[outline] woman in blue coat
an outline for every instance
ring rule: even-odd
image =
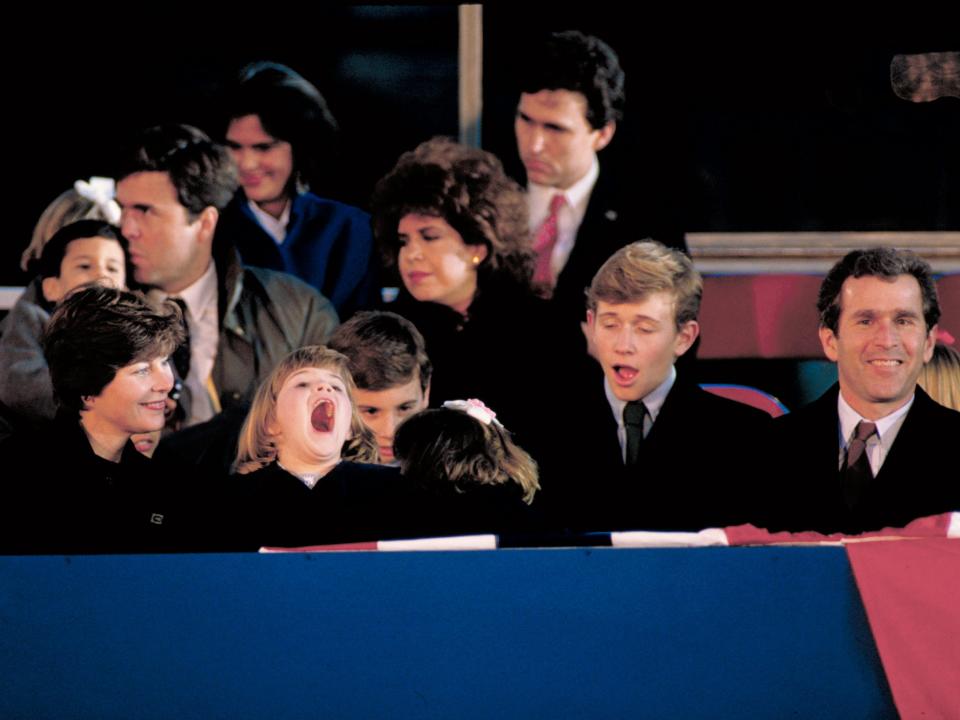
[[[343,319],[361,308],[372,306],[376,300],[377,283],[369,216],[358,208],[318,196],[309,191],[309,179],[316,177],[331,147],[336,124],[321,94],[312,84],[291,69],[275,63],[257,63],[242,70],[240,81],[227,96],[225,141],[239,169],[240,190],[219,219],[217,234],[236,246],[246,264],[289,272],[308,282],[330,299]]]

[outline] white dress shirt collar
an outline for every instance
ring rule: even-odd
[[[207,383],[213,370],[219,342],[218,287],[215,264],[212,259],[207,269],[200,278],[175,296],[183,300],[187,308],[186,319],[190,337],[190,370],[187,378],[182,379],[190,391],[191,405],[187,409],[187,426],[208,420],[216,413]]]
[[[551,201],[555,195],[562,194],[566,200],[566,205],[564,209],[570,213],[570,219],[578,228],[585,214],[592,190],[599,176],[599,162],[595,155],[589,170],[575,183],[565,190],[559,190],[554,187],[541,185],[533,183],[528,183],[528,203],[530,228],[533,232],[542,225],[548,214]]]
[[[867,454],[874,476],[878,473],[893,444],[896,437],[915,399],[915,395],[911,395],[910,400],[901,407],[884,417],[874,421],[868,421],[860,415],[847,403],[842,392],[838,392],[838,407],[840,442],[840,460],[841,466],[845,459],[846,451],[858,423],[863,421],[876,423],[876,435],[870,438],[867,443]]]
[[[555,195],[562,194],[567,201],[557,213],[557,239],[550,256],[550,268],[554,283],[568,261],[576,243],[579,229],[584,219],[593,189],[599,174],[599,164],[595,155],[591,166],[587,173],[570,187],[563,191],[554,188],[531,183],[528,187],[528,205],[530,229],[534,239],[539,228],[547,218],[551,202]]]
[[[282,244],[285,238],[290,216],[292,202],[288,199],[279,218],[274,217],[260,208],[254,201],[248,200],[248,205],[261,226],[273,239],[278,245]]]
[[[550,211],[550,203],[554,195],[563,195],[579,224],[587,210],[587,205],[590,201],[590,194],[600,175],[600,164],[595,155],[589,169],[582,177],[564,191],[548,185],[539,185],[532,183],[527,184],[527,190],[530,213],[530,228],[535,229],[541,226]]]
[[[675,383],[677,375],[675,367],[671,366],[667,378],[658,386],[641,400],[647,409],[647,419],[644,424],[644,435],[646,436],[655,422],[670,391]],[[626,432],[623,419],[623,412],[628,402],[616,397],[606,377],[604,377],[604,389],[607,400],[616,421],[618,430],[618,439],[625,459],[626,445]]]
[[[200,318],[206,308],[211,307],[216,308],[217,300],[217,275],[214,263],[211,259],[207,269],[201,277],[192,284],[180,292],[174,295],[183,299],[186,304],[190,314],[194,318]]]

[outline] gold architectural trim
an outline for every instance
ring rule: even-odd
[[[883,246],[909,248],[929,261],[937,274],[960,273],[960,232],[890,232],[886,231],[848,232],[767,232],[745,233],[687,233],[686,240],[698,269],[704,273],[759,274],[825,272],[840,258],[851,250],[864,247]]]

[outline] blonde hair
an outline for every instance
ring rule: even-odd
[[[954,348],[945,344],[937,343],[930,361],[923,366],[918,379],[918,384],[937,402],[947,407],[960,411],[960,353]]]
[[[54,234],[64,226],[80,220],[97,220],[105,222],[112,222],[98,203],[80,195],[75,189],[71,188],[60,194],[46,207],[35,226],[30,243],[21,256],[20,268],[27,272],[30,262],[41,257],[44,246]]]
[[[676,320],[678,331],[686,323],[697,319],[701,303],[703,283],[701,275],[694,267],[690,258],[682,252],[667,247],[657,241],[647,240],[632,243],[621,248],[604,263],[594,277],[587,293],[587,306],[594,313],[600,300],[611,304],[621,304],[641,302],[652,293],[669,292],[674,296]]]
[[[538,466],[530,455],[514,443],[508,431],[496,421],[484,422],[460,410],[445,407],[423,411],[410,417],[397,429],[394,446],[403,474],[422,486],[453,485],[458,492],[468,492],[471,486],[516,484],[522,489],[524,502],[530,504],[540,487]]]
[[[345,355],[323,346],[305,346],[294,351],[284,358],[258,388],[240,434],[237,457],[234,463],[235,472],[242,474],[253,472],[276,461],[278,451],[273,435],[267,428],[276,420],[275,413],[278,396],[286,380],[294,373],[305,368],[318,368],[332,371],[342,376],[351,405],[350,438],[344,444],[341,457],[346,460],[375,463],[379,461],[379,454],[374,434],[364,424],[360,418],[353,400],[355,386]]]

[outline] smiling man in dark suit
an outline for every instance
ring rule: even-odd
[[[683,248],[682,232],[656,227],[636,190],[636,177],[618,176],[611,165],[601,168],[596,155],[610,144],[623,117],[625,76],[614,49],[598,38],[575,31],[553,33],[542,43],[534,45],[518,65],[520,94],[515,121],[515,132],[519,156],[526,170],[530,224],[536,256],[535,278],[545,296],[550,297],[555,317],[575,330],[584,317],[584,291],[600,266],[616,250],[631,241],[652,235],[675,247]],[[638,163],[625,163],[635,174]]]
[[[916,384],[919,373],[932,354],[940,309],[930,266],[915,254],[890,248],[851,251],[829,271],[819,292],[820,337],[826,356],[838,365],[839,383],[811,405],[776,421],[768,464],[770,496],[766,524],[772,529],[856,533],[888,527],[900,527],[919,517],[960,509],[960,484],[956,448],[960,435],[960,414],[937,404]]]

